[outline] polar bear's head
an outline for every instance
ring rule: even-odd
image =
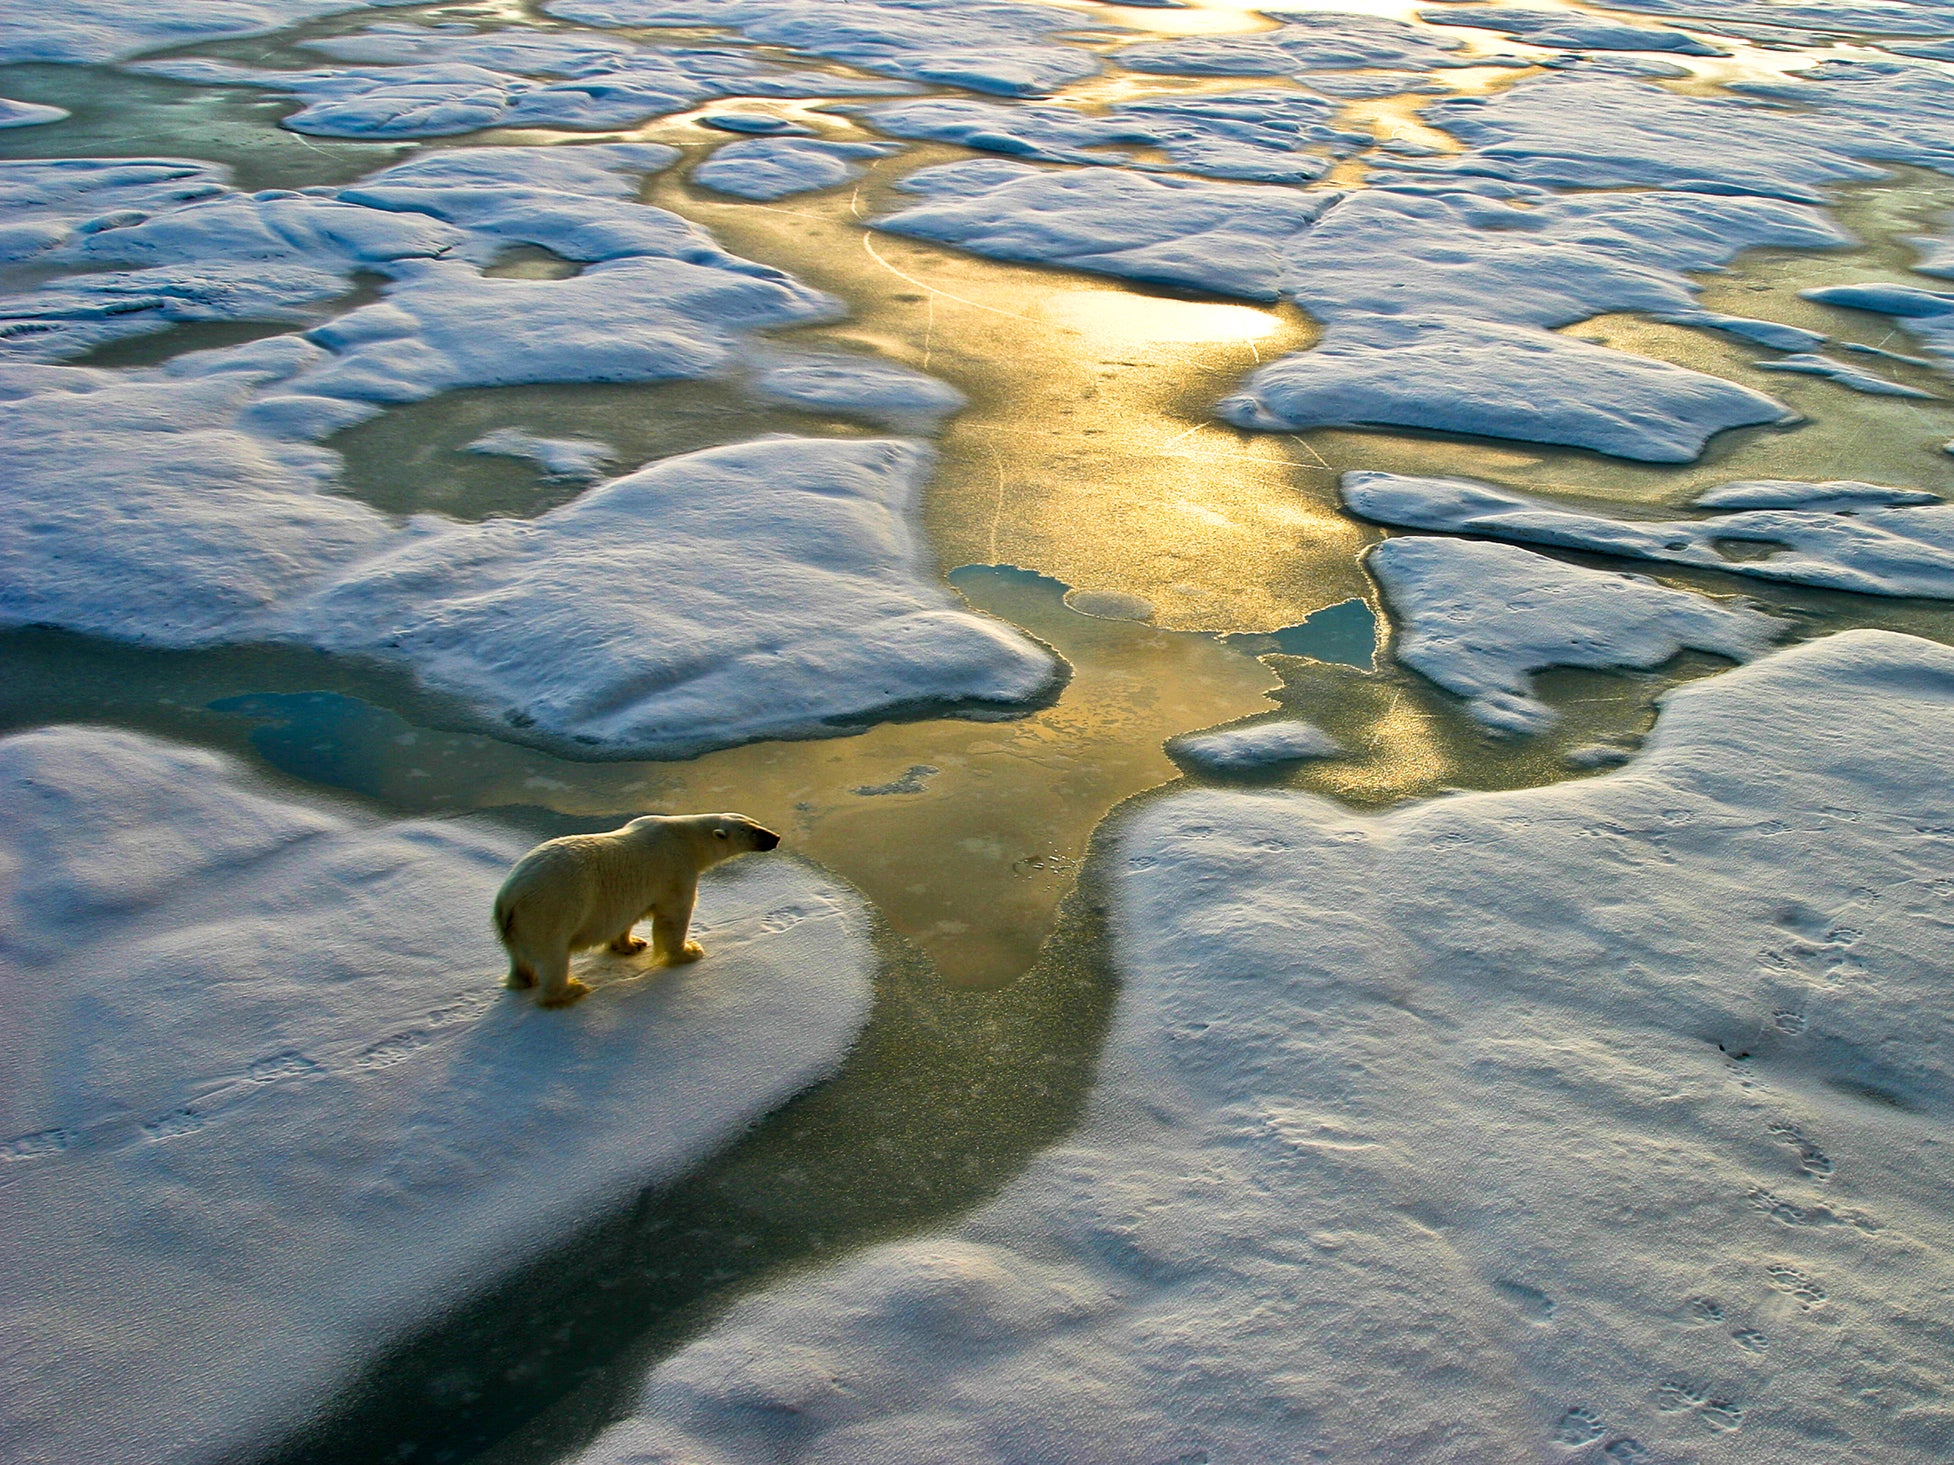
[[[707,817],[709,837],[715,845],[723,847],[727,855],[774,850],[781,843],[780,835],[737,813],[724,813]]]

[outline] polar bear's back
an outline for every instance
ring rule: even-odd
[[[495,902],[495,925],[506,943],[564,945],[572,950],[609,941],[645,913],[670,875],[658,855],[657,842],[616,833],[566,836],[540,845],[516,863]]]

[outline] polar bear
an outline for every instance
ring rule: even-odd
[[[653,922],[653,949],[658,960],[667,966],[700,959],[704,949],[686,939],[700,871],[736,855],[777,848],[781,837],[743,816],[729,813],[680,816],[645,815],[607,833],[563,837],[540,844],[516,864],[495,898],[495,928],[512,961],[507,986],[527,989],[540,983],[539,1006],[558,1007],[577,1001],[590,989],[569,975],[570,953],[602,944],[621,956],[636,953],[647,945],[631,931],[649,913]]]

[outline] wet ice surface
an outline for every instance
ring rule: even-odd
[[[1519,1460],[1585,1446],[1607,1461],[1933,1459],[1947,1444],[1946,1418],[1912,1382],[1941,1370],[1946,1344],[1917,1326],[1949,1286],[1942,1146],[1954,1052],[1945,1006],[1948,796],[1939,768],[1954,751],[1954,655],[1915,638],[1861,632],[1788,651],[1674,694],[1646,752],[1625,772],[1553,788],[1452,798],[1363,819],[1313,796],[1208,792],[1167,798],[1125,823],[1118,848],[1115,945],[1125,990],[1084,1125],[955,1231],[884,1246],[750,1300],[651,1372],[634,1414],[578,1457],[589,1465],[684,1459],[795,1461],[1289,1459]],[[1888,1408],[1888,1388],[1921,1403]]]
[[[561,0],[372,12],[318,3],[91,4],[0,17],[0,59],[145,57],[124,70],[21,66],[0,77],[0,151],[129,157],[0,165],[0,518],[11,725],[107,721],[217,746],[391,812],[327,810],[177,745],[69,727],[7,745],[65,749],[73,840],[101,822],[120,842],[87,858],[95,891],[185,845],[220,861],[57,943],[58,902],[33,907],[34,970],[57,973],[7,1064],[26,1073],[0,1186],[48,1185],[45,1226],[202,1144],[256,1186],[327,1184],[261,1157],[440,1144],[483,1169],[452,1188],[499,1225],[561,1232],[562,1261],[461,1248],[351,1265],[393,1298],[327,1283],[369,1239],[343,1199],[280,1191],[311,1231],[283,1257],[246,1243],[210,1314],[264,1325],[186,1390],[165,1376],[223,1352],[144,1353],[196,1289],[123,1287],[115,1348],[68,1367],[64,1312],[8,1326],[8,1357],[46,1360],[9,1401],[57,1458],[263,1429],[325,1407],[346,1462],[430,1449],[537,1461],[576,1453],[656,1360],[751,1279],[763,1291],[655,1371],[642,1408],[592,1458],[1525,1458],[1938,1459],[1940,1344],[1899,1324],[1937,1299],[1936,1131],[1946,1104],[1933,901],[1950,668],[1925,642],[1866,635],[1765,655],[1777,643],[1871,622],[1947,636],[1947,322],[1949,165],[1945,7],[1645,3],[1598,11],[1481,4],[1377,16],[884,0]],[[734,874],[718,896],[778,877],[829,893],[852,987],[803,1032],[729,1014],[727,1054],[808,1041],[809,1065],[649,1056],[647,1031],[612,1032],[615,1093],[698,1070],[727,1127],[659,1148],[607,1112],[566,1180],[434,1094],[404,1140],[385,1098],[464,1047],[535,1082],[554,1027],[496,1029],[495,952],[478,918],[527,803],[597,824],[649,807],[739,807],[840,879],[781,861]],[[1109,898],[1125,995],[1087,1126],[961,1231],[953,1214],[1009,1177],[978,1163],[989,1077],[1020,1068],[1056,1132],[1095,1084],[1093,1055],[974,1022],[955,1073],[922,1057],[953,1023],[913,992],[880,1008],[868,1043],[956,1118],[910,1131],[883,1097],[829,1130],[790,1116],[699,1173],[713,1214],[766,1216],[817,1155],[883,1155],[893,1181],[795,1250],[765,1224],[683,1225],[692,1279],[600,1344],[573,1335],[585,1238],[839,1056],[873,964],[1082,1012]],[[100,973],[128,970],[127,1032],[196,1030],[137,1077],[184,1093],[68,1117],[108,1024]],[[235,1244],[150,1225],[125,1246],[66,1225],[85,1287],[31,1284],[28,1307],[84,1306],[158,1247],[187,1269]],[[483,1007],[440,1029],[344,997],[461,969]],[[1550,783],[1628,762],[1618,775],[1358,816],[1288,786],[1375,807],[1449,787]],[[695,972],[591,998],[576,1022],[694,990]],[[777,904],[756,897],[753,947],[803,969]],[[477,1323],[421,1322],[472,1296],[495,1364],[452,1368]],[[1118,848],[1091,836],[1108,809],[1180,773],[1189,785],[1121,818]],[[181,1171],[151,1215],[203,1226],[202,1181]],[[600,1079],[557,1076],[524,1115],[540,1124]],[[350,1091],[378,1106],[320,1119],[301,1099]],[[929,1236],[847,1261],[902,1216]],[[822,999],[769,977],[727,1000]],[[1643,753],[1652,696],[1701,675],[1667,710]],[[165,1009],[139,985],[195,961]],[[253,1297],[289,1292],[296,1340]],[[769,1265],[820,1263],[767,1293]]]
[[[858,898],[823,874],[778,856],[729,867],[703,884],[698,929],[707,959],[664,973],[640,958],[586,957],[578,970],[597,990],[572,1012],[548,1013],[497,986],[506,963],[483,916],[522,840],[489,823],[388,822],[296,799],[203,752],[117,731],[60,727],[0,739],[0,860],[15,873],[2,949],[18,981],[9,997],[0,1198],[6,1212],[2,1448],[10,1460],[190,1460],[262,1453],[348,1383],[380,1340],[423,1323],[644,1188],[674,1178],[794,1092],[834,1072],[869,1013],[873,959]]]

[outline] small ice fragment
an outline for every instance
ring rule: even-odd
[[[604,466],[614,458],[614,450],[610,444],[590,439],[545,437],[530,434],[518,428],[510,427],[495,430],[466,444],[463,450],[477,454],[532,460],[550,477],[590,481],[602,476]]]
[[[1922,505],[1941,502],[1939,495],[1920,490],[1897,488],[1856,481],[1809,482],[1789,480],[1748,480],[1727,483],[1706,491],[1691,501],[1691,507],[1724,510],[1770,509],[1799,509],[1832,513],[1842,509]]]
[[[0,96],[0,129],[41,125],[60,121],[72,115],[68,110],[57,106],[22,102]]]
[[[743,113],[718,113],[699,116],[697,120],[705,127],[738,134],[776,136],[814,136],[814,129],[778,117]]]
[[[1285,763],[1342,756],[1348,751],[1336,739],[1308,721],[1280,720],[1206,733],[1182,735],[1168,740],[1165,751],[1178,762],[1212,774],[1246,773]]]
[[[1823,377],[1864,394],[1937,400],[1933,393],[1879,376],[1820,354],[1801,353],[1773,361],[1756,362],[1757,369]]]

